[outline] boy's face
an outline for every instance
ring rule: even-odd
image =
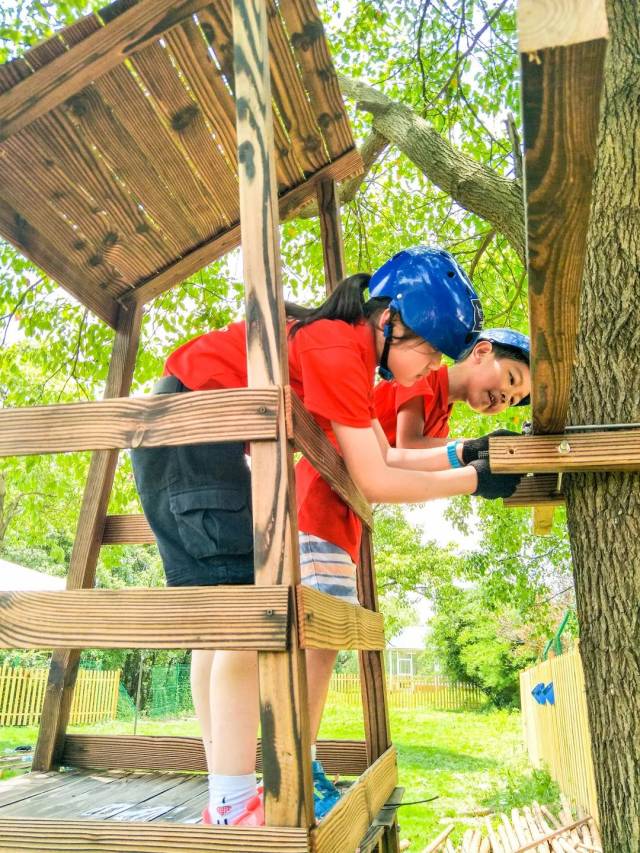
[[[496,358],[493,352],[491,342],[481,341],[474,349],[469,358],[470,363],[466,391],[466,402],[476,412],[488,415],[498,414],[510,406],[515,405],[530,393],[531,388],[530,371],[528,365],[515,359],[505,358]]]

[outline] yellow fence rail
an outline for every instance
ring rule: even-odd
[[[0,667],[0,726],[18,726],[35,725],[39,723],[48,674],[48,668],[25,668],[13,667],[6,664]],[[81,670],[78,675],[71,710],[70,724],[94,723],[114,719],[116,715],[121,670],[103,671]]]
[[[478,688],[468,685],[452,682],[441,676],[433,675],[424,677],[414,676],[386,676],[387,692],[389,708],[401,710],[433,710],[444,711],[477,710],[487,705],[487,698]],[[333,675],[330,684],[328,701],[335,704],[340,703],[359,707],[361,703],[360,682],[359,676],[340,673]]]
[[[521,673],[520,680],[522,715],[525,741],[531,762],[538,767],[546,766],[550,774],[565,795],[598,820],[596,794],[586,702],[583,669],[577,645],[572,650],[543,662]],[[540,684],[546,686],[553,684],[554,704],[537,702],[531,692]]]

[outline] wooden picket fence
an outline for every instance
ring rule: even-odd
[[[545,766],[564,794],[574,803],[597,820],[598,816],[595,783],[589,731],[583,670],[578,645],[560,656],[551,658],[521,673],[520,680],[522,715],[525,741],[531,762],[538,767]],[[552,682],[555,704],[539,704],[532,695],[532,690],[540,683],[546,685]]]
[[[49,669],[45,667],[31,668],[18,668],[6,664],[0,667],[0,726],[18,726],[35,725],[39,723]],[[72,703],[70,724],[94,723],[114,719],[116,715],[121,670],[100,671],[80,669]]]
[[[477,710],[487,705],[487,697],[476,687],[451,681],[436,674],[428,676],[386,676],[387,692],[389,708],[401,710],[426,710],[449,711]],[[351,706],[361,706],[360,680],[358,675],[334,673],[331,680],[328,701],[335,704],[342,703]]]

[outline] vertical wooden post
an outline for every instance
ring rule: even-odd
[[[67,589],[92,588],[95,581],[95,570],[100,549],[104,524],[118,457],[118,450],[93,452],[92,456],[77,527],[67,580]],[[39,734],[32,765],[34,770],[46,771],[58,765],[62,754],[66,729],[68,723],[81,650],[75,649],[64,649],[53,652],[42,712]],[[116,332],[104,398],[128,396],[134,371],[143,309],[135,303],[120,307],[116,324]]]
[[[326,285],[327,292],[331,293],[345,276],[344,251],[340,209],[337,186],[335,180],[324,180],[319,182],[317,189],[317,193]]]
[[[267,31],[267,6],[265,0],[233,0],[234,59],[240,190],[240,214],[247,325],[248,386],[287,385],[288,365],[278,232],[278,215]],[[299,649],[292,594],[289,652],[259,654],[262,743],[266,820],[267,825],[310,826],[313,821],[312,787],[305,654]],[[292,455],[287,439],[283,405],[280,415],[279,437],[275,442],[251,444],[256,585],[286,584],[292,589],[300,580]]]

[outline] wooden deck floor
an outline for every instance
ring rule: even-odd
[[[0,782],[0,818],[11,817],[45,818],[71,820],[99,820],[151,822],[157,820],[186,824],[201,824],[201,813],[208,799],[207,774],[159,773],[120,771],[107,771],[91,772],[70,770],[65,772],[31,773]]]

